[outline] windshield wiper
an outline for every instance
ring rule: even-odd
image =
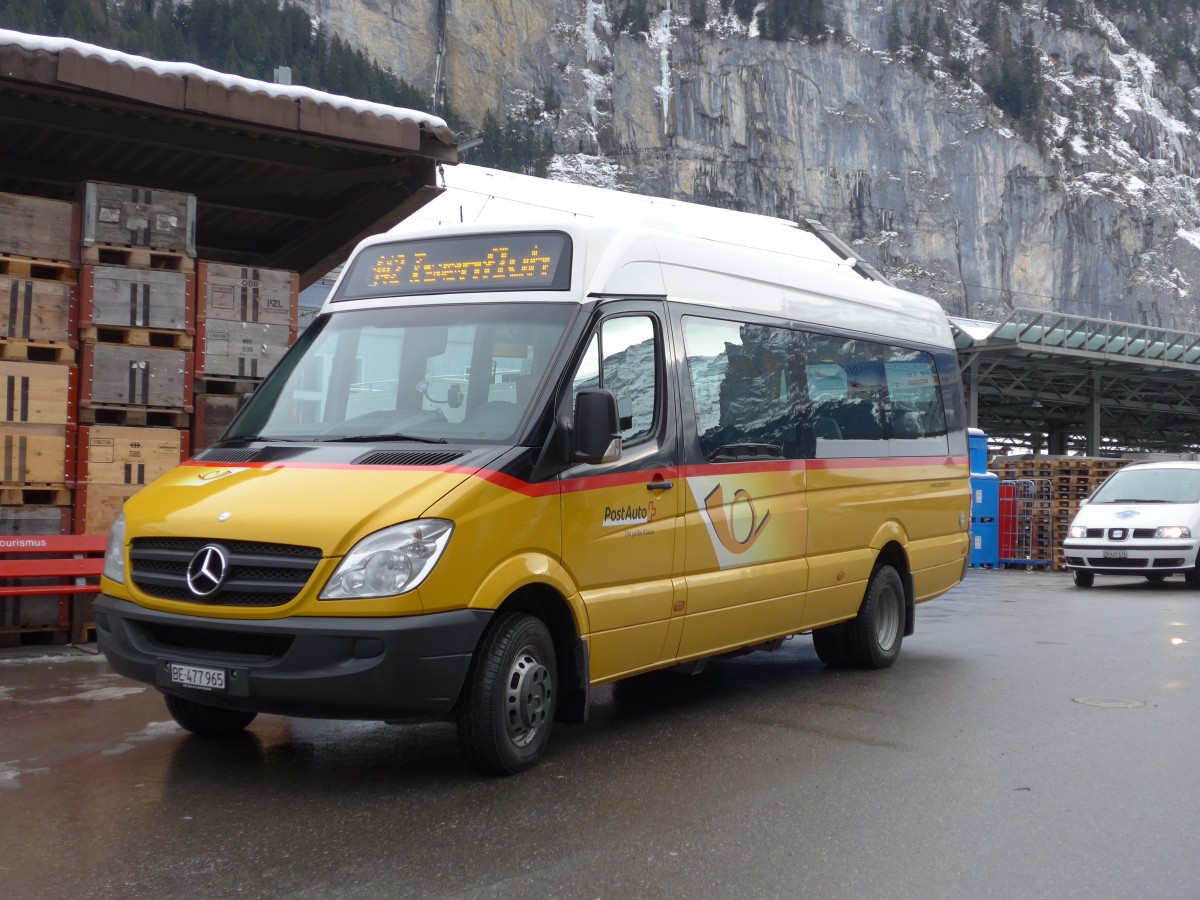
[[[1165,503],[1184,502],[1161,499],[1122,498],[1114,500],[1106,500],[1101,502],[1120,504],[1138,504]]]
[[[373,442],[396,441],[416,442],[436,444],[448,444],[448,439],[397,433],[386,433],[384,434],[356,435],[341,437],[320,439],[324,442]]]

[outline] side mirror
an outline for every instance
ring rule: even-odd
[[[609,390],[596,388],[584,388],[576,394],[574,416],[574,461],[593,464],[612,462],[620,458],[621,452],[621,436],[616,398]]]

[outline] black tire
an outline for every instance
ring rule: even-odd
[[[1167,575],[1166,573],[1151,573],[1145,575],[1146,580],[1152,583],[1160,583],[1165,582]]]
[[[1200,569],[1196,568],[1185,570],[1185,582],[1188,588],[1200,588]]]
[[[553,641],[544,623],[534,616],[513,612],[498,616],[477,650],[469,672],[458,714],[458,733],[463,752],[478,769],[491,774],[506,775],[526,770],[539,760],[547,743],[554,718],[559,680]]]
[[[241,733],[256,718],[257,712],[208,706],[171,694],[164,694],[166,707],[173,718],[180,726],[196,735],[214,737],[227,737]]]
[[[1078,569],[1072,569],[1072,578],[1075,586],[1083,588],[1089,588],[1093,586],[1095,578],[1095,573]]]
[[[840,623],[812,630],[812,635],[814,648],[820,660],[827,666],[833,668],[844,668],[851,665],[851,661],[847,638],[847,623]]]
[[[857,617],[845,624],[848,650],[851,662],[860,668],[875,669],[890,667],[899,655],[905,627],[906,603],[903,581],[895,568],[889,565],[881,565],[871,576]]]

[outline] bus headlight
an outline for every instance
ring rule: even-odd
[[[398,595],[416,588],[431,571],[445,549],[453,529],[453,522],[441,519],[420,519],[383,529],[359,541],[344,558],[330,578],[320,596],[320,600],[363,599]]]
[[[1157,538],[1177,539],[1184,538],[1191,538],[1191,533],[1190,528],[1183,526],[1162,526],[1157,528],[1155,536]]]
[[[124,546],[125,540],[125,521],[123,511],[119,511],[116,516],[109,531],[105,551],[102,573],[104,577],[117,583],[125,584]]]

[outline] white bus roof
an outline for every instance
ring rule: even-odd
[[[857,260],[839,255],[814,234],[789,220],[692,203],[546,179],[468,165],[445,167],[442,172],[446,190],[391,229],[391,235],[432,227],[467,224],[494,225],[541,224],[557,220],[608,220],[641,225],[738,245],[766,249],[837,265],[853,266]]]
[[[464,166],[447,171],[447,191],[388,232],[365,240],[359,247],[455,232],[466,235],[510,231],[560,230],[572,236],[576,258],[571,297],[581,302],[589,296],[654,295],[703,306],[753,311],[811,325],[953,348],[953,338],[945,313],[937,302],[867,277],[813,233],[785,220]],[[511,293],[455,295],[497,301],[513,299]],[[562,295],[544,291],[530,295],[542,300],[563,300]],[[346,306],[385,304],[380,301],[348,301]],[[430,302],[431,296],[406,298],[406,302]],[[339,304],[327,299],[326,312]]]

